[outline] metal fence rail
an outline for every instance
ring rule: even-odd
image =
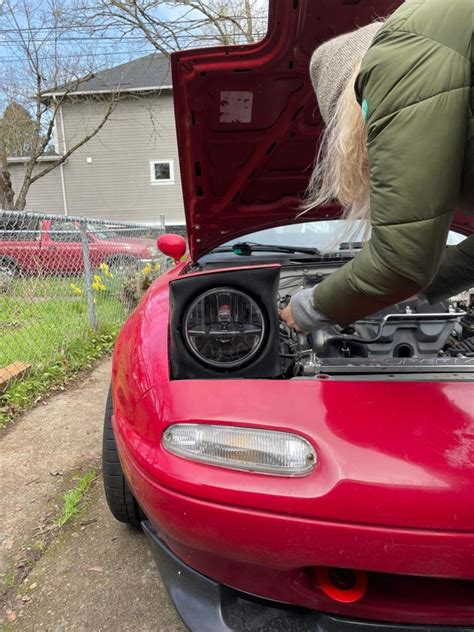
[[[123,323],[136,305],[143,291],[166,267],[167,261],[156,249],[156,239],[164,230],[164,217],[159,225],[144,225],[109,222],[79,217],[69,217],[23,212],[0,211],[0,394],[14,378],[19,379],[31,370],[44,370],[91,332],[116,331]]]

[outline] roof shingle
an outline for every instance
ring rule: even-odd
[[[81,83],[71,94],[77,93],[100,92],[114,92],[153,89],[168,88],[172,85],[170,59],[159,53],[153,53],[148,55],[96,73],[92,78]],[[48,94],[64,92],[64,87],[49,91]]]

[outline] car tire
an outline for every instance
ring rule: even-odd
[[[13,279],[20,275],[20,268],[18,264],[14,261],[8,258],[0,258],[0,293],[7,293],[10,291]]]
[[[0,257],[0,273],[13,277],[19,275],[21,271],[20,265],[14,260],[7,257]]]
[[[144,515],[131,491],[125,478],[119,458],[117,446],[112,425],[113,405],[111,389],[109,389],[105,411],[104,420],[102,462],[102,469],[105,494],[108,506],[112,514],[118,521],[138,527],[144,518]]]

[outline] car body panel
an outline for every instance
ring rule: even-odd
[[[215,275],[217,284],[220,270],[190,271],[189,262],[182,262],[156,280],[120,333],[114,353],[112,389],[115,412],[113,422],[121,462],[131,489],[161,537],[179,557],[206,576],[240,590],[279,601],[361,619],[434,624],[474,624],[474,504],[471,499],[474,480],[474,429],[472,381],[379,381],[368,376],[361,380],[313,379],[272,380],[258,379],[173,380],[169,360],[170,283],[185,276]],[[319,463],[309,476],[291,478],[236,471],[180,458],[164,450],[161,441],[165,428],[179,422],[226,424],[292,431],[308,439],[316,449]],[[377,574],[366,597],[357,604],[341,604],[326,597],[310,574],[315,565],[361,569]]]
[[[343,382],[328,380],[289,380],[284,387],[276,380],[224,380],[216,387],[216,382],[179,380],[150,390],[136,409],[134,423],[128,425],[127,438],[135,461],[155,480],[182,493],[216,502],[300,516],[375,525],[474,532],[474,505],[472,501],[474,421],[472,417],[472,383],[402,383]],[[205,423],[263,428],[294,433],[307,439],[314,447],[318,456],[317,468],[308,476],[292,478],[245,473],[182,459],[167,452],[160,446],[163,429],[175,423]],[[160,420],[157,412],[161,406],[167,411]],[[406,402],[412,402],[408,412]]]
[[[55,220],[39,220],[36,234],[33,230],[15,231],[15,239],[6,239],[0,230],[0,259],[4,257],[14,262],[23,273],[38,272],[62,274],[69,274],[82,272],[84,268],[81,236],[76,223],[64,223],[61,218],[57,218],[64,230],[71,232],[71,239],[65,239],[65,234],[52,232],[52,225]],[[92,267],[96,267],[103,262],[110,262],[119,257],[125,257],[132,261],[152,259],[150,247],[154,244],[149,240],[130,239],[110,240],[100,239],[95,235],[88,232],[89,246],[89,256]],[[63,238],[55,240],[54,233]],[[26,239],[21,239],[23,233]]]
[[[474,552],[474,533],[457,533],[432,530],[389,528],[378,528],[367,524],[309,519],[291,515],[233,506],[229,500],[219,503],[175,492],[148,476],[134,460],[130,450],[133,440],[115,419],[114,429],[120,449],[121,461],[131,487],[160,535],[180,558],[207,576],[234,588],[279,601],[343,615],[400,622],[465,624],[474,622],[473,582],[462,582],[474,578],[472,559]],[[354,604],[341,604],[323,595],[312,575],[313,569],[322,566],[338,566],[385,574],[384,582],[375,586],[362,602]],[[414,577],[398,582],[393,574],[423,575],[427,578],[444,578],[446,582],[415,581]]]
[[[149,521],[143,521],[142,526],[149,541],[164,584],[172,601],[187,627],[194,631],[201,621],[206,621],[208,629],[214,632],[228,632],[235,627],[235,621],[239,620],[239,628],[249,631],[278,630],[297,632],[304,630],[315,630],[321,632],[407,632],[413,629],[411,624],[399,623],[405,619],[410,622],[415,618],[421,621],[436,603],[437,627],[417,626],[416,632],[469,632],[474,632],[473,626],[439,625],[453,615],[445,607],[450,602],[456,609],[456,618],[469,621],[472,605],[472,585],[468,582],[417,578],[359,572],[359,576],[367,579],[364,603],[354,605],[361,615],[355,617],[342,610],[341,617],[327,610],[334,606],[317,583],[317,577],[325,573],[324,569],[268,569],[252,564],[232,563],[222,557],[165,542]],[[277,604],[272,600],[256,600],[253,596],[261,590],[262,584],[272,586],[272,592],[279,595]],[[294,594],[310,603],[309,608],[296,608],[287,602]],[[218,582],[195,569],[208,568],[211,563],[214,568],[214,573],[227,578]],[[235,576],[246,585],[245,589],[236,590],[230,587]],[[362,619],[369,609],[375,620]],[[383,594],[390,594],[390,603],[380,598]]]
[[[472,484],[474,477],[472,382],[389,382],[292,379],[283,382],[276,380],[170,380],[168,357],[169,284],[183,269],[182,265],[166,274],[153,285],[141,305],[125,326],[116,346],[113,371],[114,397],[119,423],[126,424],[132,456],[151,478],[179,492],[219,502],[300,516],[378,525],[474,532],[474,504],[472,500]],[[245,425],[294,432],[306,438],[315,446],[319,459],[315,472],[304,478],[285,478],[238,472],[181,459],[166,452],[161,446],[161,435],[166,426],[180,422]]]

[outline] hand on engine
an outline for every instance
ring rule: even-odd
[[[299,333],[309,333],[325,325],[334,324],[331,320],[317,310],[313,303],[314,288],[307,288],[294,294],[289,304],[280,313],[281,320],[287,324],[287,326]]]
[[[298,333],[305,333],[298,325],[295,320],[292,313],[291,306],[291,301],[287,306],[282,309],[279,314],[281,320],[291,329],[292,329]]]

